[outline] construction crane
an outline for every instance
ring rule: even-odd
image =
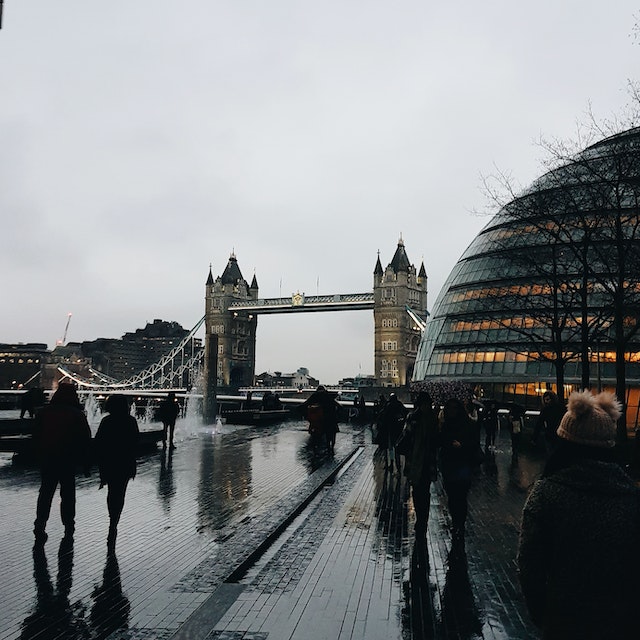
[[[72,315],[71,311],[68,314],[66,325],[65,327],[63,336],[61,340],[58,340],[57,345],[62,346],[66,343],[66,340],[69,326]]]

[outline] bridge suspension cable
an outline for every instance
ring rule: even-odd
[[[97,390],[160,389],[175,387],[175,382],[178,381],[181,388],[185,372],[189,372],[191,380],[196,379],[202,365],[204,349],[193,350],[193,338],[204,322],[206,317],[203,316],[184,339],[157,362],[127,379],[118,381],[102,373],[90,369],[92,373],[99,378],[99,382],[86,380],[62,366],[58,366],[58,371],[66,378],[70,379],[82,388]],[[190,344],[192,353],[185,358],[185,351]]]

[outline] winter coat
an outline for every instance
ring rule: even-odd
[[[640,490],[617,464],[593,460],[584,460],[537,482],[524,506],[518,553],[519,576],[525,600],[534,623],[542,629],[544,640],[637,640],[640,636],[636,607],[640,599],[640,559],[637,546],[640,539]]]
[[[326,390],[315,390],[309,397],[300,407],[300,409],[308,420],[313,423],[317,422],[321,424],[321,430],[329,436],[338,432],[338,426],[339,412],[341,408],[334,396]]]
[[[80,407],[57,402],[53,402],[39,411],[34,422],[33,440],[35,453],[42,468],[48,470],[63,471],[74,470],[79,466],[88,474],[90,463],[89,457],[91,442],[91,432],[85,414]]]
[[[465,415],[456,418],[443,421],[440,436],[440,461],[443,478],[445,482],[470,482],[473,469],[476,465],[475,456],[479,446],[476,424]],[[458,442],[461,446],[456,446],[453,442]]]
[[[95,439],[96,451],[101,483],[106,484],[113,481],[119,481],[135,477],[137,465],[137,453],[139,438],[139,431],[136,419],[130,415],[115,415],[111,414],[103,418],[99,426]]]
[[[407,409],[401,401],[394,397],[391,397],[382,410],[377,420],[379,436],[384,445],[393,446],[401,435],[407,413]]]
[[[161,402],[158,411],[157,416],[159,420],[165,424],[170,424],[175,423],[179,412],[179,408],[178,403],[174,400],[170,399],[166,399]]]
[[[437,416],[433,410],[425,411],[419,408],[415,410],[408,416],[406,425],[411,441],[411,452],[406,458],[405,474],[413,486],[425,486],[435,479],[437,472],[436,458],[438,443],[438,421]]]

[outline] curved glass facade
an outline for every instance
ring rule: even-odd
[[[555,382],[555,362],[562,359],[566,383],[580,384],[583,362],[589,362],[590,379],[611,385],[615,379],[615,337],[624,326],[628,383],[640,381],[640,335],[634,331],[640,314],[640,129],[634,129],[599,142],[535,181],[524,193],[502,208],[472,241],[451,272],[435,302],[417,354],[413,379],[463,378],[471,382]]]

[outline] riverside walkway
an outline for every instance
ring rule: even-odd
[[[312,450],[302,421],[257,428],[222,425],[215,428],[180,421],[176,429],[177,449],[168,455],[159,451],[140,458],[137,478],[129,486],[115,555],[107,555],[106,490],[98,491],[97,471],[88,479],[78,479],[76,533],[73,547],[62,545],[62,527],[55,501],[48,527],[49,539],[42,553],[33,553],[32,529],[39,481],[37,470],[12,464],[9,457],[0,458],[0,553],[3,560],[0,587],[0,639],[131,640],[374,640],[435,638],[532,640],[538,636],[528,619],[517,583],[515,557],[520,512],[528,489],[540,472],[540,459],[524,454],[518,466],[511,469],[508,433],[499,438],[494,457],[479,472],[471,492],[466,554],[450,553],[450,523],[440,483],[434,486],[426,549],[414,547],[413,517],[406,479],[386,473],[367,428],[342,424],[333,458]]]

